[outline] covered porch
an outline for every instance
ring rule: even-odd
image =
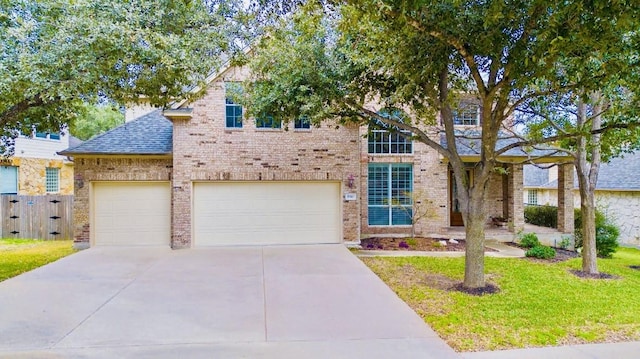
[[[536,233],[542,242],[551,245],[560,241],[562,236],[573,235],[574,230],[573,187],[574,167],[566,156],[550,150],[536,149],[529,149],[525,150],[519,147],[514,147],[504,152],[497,158],[501,165],[492,175],[486,188],[487,196],[486,208],[488,216],[487,221],[486,238],[507,242],[514,240],[516,234],[522,232],[526,233],[531,232]],[[557,187],[558,195],[558,208],[557,229],[540,227],[525,224],[524,215],[524,184],[523,167],[525,163],[539,164],[543,166],[557,165],[558,169]],[[464,228],[453,174],[449,166],[449,204],[449,216],[448,227],[441,230],[444,235],[456,235],[464,237]],[[469,180],[473,183],[475,165],[480,159],[480,143],[478,139],[460,137],[455,140],[461,159],[467,164]],[[511,138],[498,139],[497,148],[506,148],[517,139]],[[442,136],[441,141],[442,145],[446,147],[446,139]]]

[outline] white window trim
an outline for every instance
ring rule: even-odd
[[[414,141],[412,140],[406,142],[411,145],[411,152],[391,152],[391,148],[392,144],[391,140],[391,136],[388,137],[389,139],[387,143],[390,152],[381,153],[383,152],[369,152],[369,146],[371,142],[369,140],[369,136],[367,136],[367,154],[375,156],[393,156],[414,155]],[[370,131],[372,133],[386,133],[391,134],[391,132],[387,130],[381,129],[375,129]],[[405,133],[410,136],[412,134],[408,131],[402,131],[398,131]]]
[[[369,196],[367,192],[367,223],[368,227],[373,228],[411,228],[413,224],[392,224],[393,220],[392,213],[393,207],[399,207],[396,205],[373,205],[369,204]],[[385,207],[389,207],[389,224],[369,224],[369,207],[377,207],[381,208]],[[391,192],[390,188],[392,181],[392,171],[393,165],[403,164],[401,163],[377,163],[373,162],[368,164],[387,165],[388,170],[387,174],[388,178],[387,182],[389,187],[389,193],[388,198],[391,199]],[[414,174],[413,172],[415,167],[414,164],[411,164],[411,189],[413,192],[414,186]],[[403,207],[410,207],[413,211],[413,203],[408,205],[400,205]],[[413,201],[412,197],[410,201]]]
[[[45,189],[46,193],[59,193],[60,191],[60,170],[59,168],[51,167],[47,167],[45,170]],[[50,170],[55,170],[56,176],[56,180],[55,178],[56,184],[56,190],[54,191],[50,190],[49,183],[49,178]]]

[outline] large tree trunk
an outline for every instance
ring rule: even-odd
[[[476,188],[471,190],[469,201],[467,208],[468,213],[463,214],[466,236],[465,265],[465,274],[463,286],[466,288],[481,288],[486,286],[484,271],[484,252],[485,232],[486,212],[484,204],[484,193],[477,193],[478,189]]]
[[[576,157],[575,166],[576,166],[581,202],[581,212],[582,224],[581,222],[583,248],[582,249],[582,268],[584,272],[591,274],[598,274],[597,263],[596,240],[595,209],[595,191],[601,159],[600,146],[600,134],[593,134],[588,137],[582,136],[577,139]],[[600,95],[596,93],[591,95],[591,100],[594,104],[593,109],[594,116],[591,119],[590,130],[597,130],[601,128],[601,115],[602,107]],[[586,126],[588,122],[587,111],[587,106],[584,101],[580,100],[578,104],[577,119],[577,123],[579,127]],[[590,151],[590,162],[587,155]]]
[[[582,223],[581,227],[582,231],[583,246],[582,255],[582,270],[587,273],[594,274],[598,273],[597,265],[596,244],[595,211],[595,197],[592,191],[581,188],[580,190],[581,198],[581,211]]]

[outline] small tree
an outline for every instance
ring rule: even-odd
[[[435,217],[435,211],[433,207],[433,201],[426,199],[425,198],[423,189],[411,192],[409,191],[403,193],[405,199],[410,199],[411,205],[402,204],[400,200],[396,199],[392,200],[391,206],[400,209],[406,213],[411,220],[412,227],[411,230],[411,237],[415,239],[415,228],[417,223],[422,219]]]

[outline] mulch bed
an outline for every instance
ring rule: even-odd
[[[570,272],[578,277],[588,279],[620,279],[620,277],[618,276],[613,275],[605,273],[601,273],[593,274],[587,273],[580,270],[571,270]]]
[[[476,296],[482,296],[486,294],[495,294],[500,292],[500,289],[496,286],[492,284],[488,284],[484,287],[478,288],[465,288],[461,282],[450,289],[457,291]]]
[[[455,291],[477,296],[481,296],[487,294],[492,294],[499,293],[500,289],[496,285],[489,283],[484,287],[480,288],[474,288],[472,289],[463,287],[463,283],[459,281],[440,274],[419,272],[413,267],[409,265],[405,265],[403,268],[405,274],[404,278],[409,278],[409,281],[418,279],[418,283],[422,284],[434,289],[449,291]]]
[[[373,237],[371,238],[361,239],[361,245],[363,250],[380,250],[403,251],[448,251],[465,252],[465,240],[461,239],[455,239],[454,242],[444,238],[430,238],[418,237],[413,239],[407,238],[379,237]],[[495,252],[496,250],[485,247],[485,251],[490,252]]]

